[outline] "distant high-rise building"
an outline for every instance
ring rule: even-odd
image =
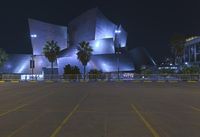
[[[184,51],[184,62],[187,64],[200,64],[200,37],[194,36],[196,37],[191,37],[186,40]]]

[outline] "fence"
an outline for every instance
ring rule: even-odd
[[[142,81],[146,80],[157,81],[162,81],[160,80],[166,81],[170,81],[174,80],[179,81],[200,81],[200,74],[143,74],[125,73],[105,73],[101,74],[86,74],[85,76],[85,80],[93,81],[104,80],[108,81],[123,80],[138,80]],[[23,81],[34,80],[40,81],[47,80],[61,81],[62,80],[75,81],[79,81],[84,80],[84,75],[82,74],[78,75],[74,74],[60,75],[41,75],[19,74],[0,74],[0,80],[10,81],[13,80],[19,80]]]

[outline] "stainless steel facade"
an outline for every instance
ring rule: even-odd
[[[35,64],[34,73],[38,74],[42,73],[44,68],[50,68],[50,64],[43,54],[43,48],[46,42],[52,40],[57,41],[61,49],[61,52],[57,60],[54,64],[54,67],[58,69],[59,74],[63,74],[65,65],[69,64],[73,65],[77,65],[82,71],[83,69],[81,62],[78,61],[76,55],[77,51],[77,47],[81,41],[85,41],[89,42],[93,50],[92,57],[90,61],[87,66],[87,72],[91,69],[98,69],[104,72],[129,71],[135,71],[135,62],[138,62],[133,59],[135,57],[134,52],[130,52],[126,50],[122,52],[118,51],[119,47],[125,49],[126,49],[127,33],[121,25],[117,25],[112,22],[103,15],[99,9],[95,8],[85,12],[73,20],[67,25],[69,27],[55,25],[47,23],[32,19],[28,20],[29,24],[31,40],[33,52],[32,55],[18,55],[15,59],[9,59],[4,66],[8,65],[10,61],[10,65],[14,61],[19,66],[15,65],[13,66],[17,66],[9,71],[12,73],[31,73],[29,66],[30,61],[33,57]],[[144,64],[147,62],[139,59],[135,59],[142,62],[139,64]],[[139,51],[138,51],[138,55],[144,53]]]

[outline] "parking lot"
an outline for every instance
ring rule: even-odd
[[[154,82],[149,81],[143,82],[138,81],[116,82],[52,82],[24,82],[20,83],[16,82],[10,82],[0,83],[0,137],[200,137],[200,82],[164,82],[160,81]]]

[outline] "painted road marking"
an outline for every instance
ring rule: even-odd
[[[14,112],[28,105],[29,104],[24,104],[22,105],[17,107],[13,109],[11,109],[5,112],[0,114],[0,117],[7,115],[9,113]]]
[[[197,81],[195,81],[194,81],[191,80],[186,82],[190,83],[197,83]]]
[[[85,80],[80,80],[81,84],[82,83],[88,82]]]
[[[160,80],[156,82],[160,83],[165,83],[167,81],[162,80]]]
[[[57,135],[65,124],[67,123],[74,113],[78,110],[79,106],[79,105],[80,104],[76,105],[73,109],[69,114],[68,116],[67,114],[67,116],[55,130],[50,137],[56,137]]]
[[[47,83],[53,83],[55,81],[49,80],[44,81]]]
[[[51,135],[50,137],[57,137],[58,133],[60,132],[62,128],[70,119],[74,114],[75,113],[77,112],[80,106],[80,103],[86,99],[89,95],[89,92],[87,95],[83,97],[80,101],[73,109],[64,119],[61,123],[54,131]]]
[[[137,83],[142,82],[138,80],[135,80],[132,82]]]
[[[200,109],[196,107],[192,106],[190,106],[190,108],[196,111],[200,112]]]
[[[11,83],[19,83],[19,80],[12,80]]]
[[[6,137],[11,137],[15,136],[18,132],[22,130],[37,120],[45,114],[40,114],[40,115],[26,123],[26,124],[20,127],[14,131],[9,135]]]
[[[160,136],[157,132],[153,127],[145,118],[137,108],[135,105],[131,104],[131,106],[134,111],[135,112],[136,112],[139,117],[144,124],[151,133],[152,133],[153,137],[160,137]]]
[[[61,82],[65,83],[69,83],[71,81],[67,80],[64,80]]]
[[[149,80],[145,80],[147,81],[144,81],[144,83],[148,83],[153,82]]]
[[[28,82],[32,83],[36,83],[38,81],[34,80],[31,80]]]
[[[172,80],[167,82],[171,83],[178,83],[178,81],[176,81],[175,81]]]
[[[4,83],[6,82],[1,80],[0,83]]]
[[[18,106],[15,108],[14,108],[2,113],[0,113],[0,117],[2,117],[10,113],[15,112],[33,103],[46,97],[47,97],[52,94],[56,93],[57,92],[52,92],[48,94],[43,96],[31,101],[28,103]]]

